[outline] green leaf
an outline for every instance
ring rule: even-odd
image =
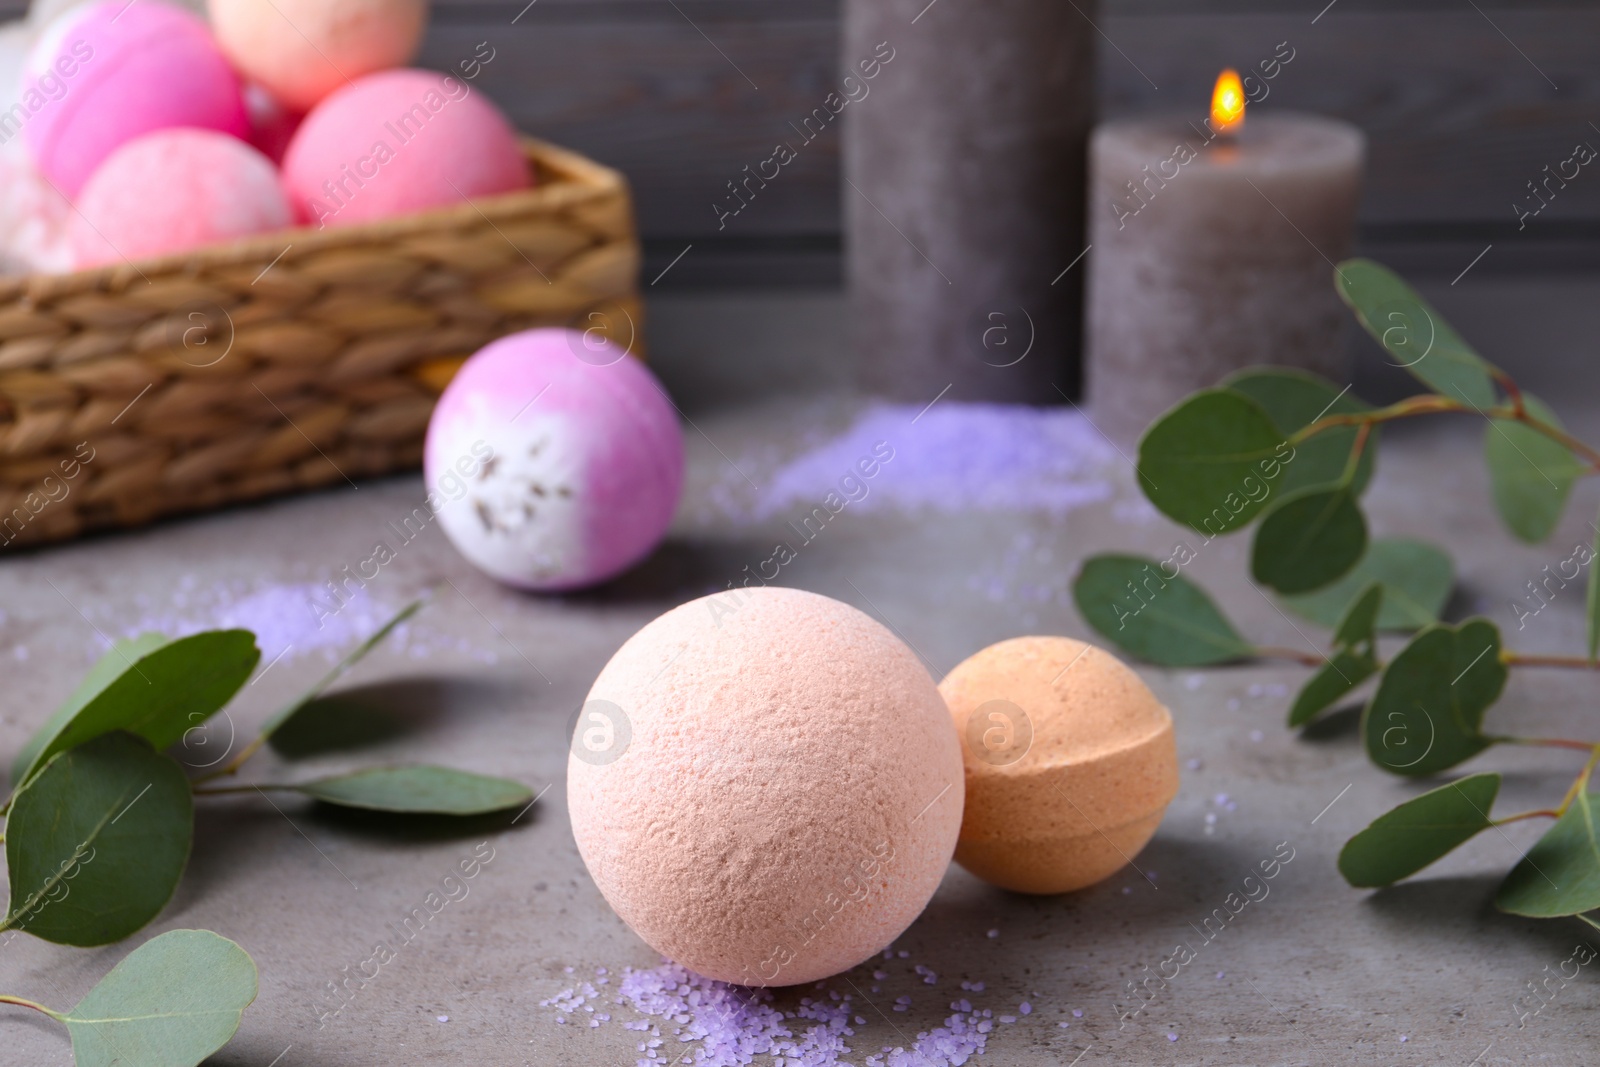
[[[1437,621],[1454,585],[1453,564],[1443,551],[1427,543],[1401,539],[1377,539],[1370,542],[1368,550],[1352,571],[1331,585],[1312,593],[1282,598],[1287,608],[1320,625],[1333,628],[1365,588],[1375,581],[1383,585],[1383,602],[1376,624],[1381,631],[1414,631]]]
[[[392,812],[472,815],[504,810],[525,804],[533,798],[532,792],[519,782],[436,766],[407,766],[374,768],[295,785],[289,788],[324,802],[345,807]]]
[[[1306,724],[1378,671],[1379,667],[1376,657],[1376,620],[1381,607],[1382,587],[1374,583],[1359,597],[1339,624],[1335,633],[1336,653],[1307,681],[1289,711],[1288,724],[1292,729]]]
[[[135,662],[171,641],[164,633],[148,632],[133,638],[118,641],[93,665],[77,688],[52,714],[42,727],[29,739],[13,762],[12,773],[14,786],[22,784],[23,772],[33,764],[45,745],[91,701],[103,691]]]
[[[146,738],[157,751],[171,746],[226,705],[251,674],[260,656],[252,633],[242,630],[204,632],[180,639],[156,643],[147,634],[120,651],[116,648],[96,665],[83,685],[28,743],[13,766],[13,783],[23,785],[52,756],[116,729]],[[122,661],[124,669],[110,678],[115,671],[113,659]],[[134,649],[144,652],[135,658]]]
[[[1353,887],[1367,888],[1389,885],[1421,870],[1491,825],[1489,814],[1501,783],[1500,774],[1483,773],[1465,777],[1411,799],[1381,816],[1347,842],[1337,859],[1340,872]]]
[[[1363,326],[1383,346],[1395,362],[1439,394],[1478,409],[1487,409],[1498,401],[1492,378],[1492,365],[1476,353],[1431,306],[1396,274],[1369,259],[1350,259],[1336,267],[1336,287],[1342,299],[1350,306]]]
[[[1220,383],[1222,387],[1241,393],[1256,401],[1267,413],[1285,439],[1326,415],[1356,414],[1371,410],[1370,406],[1319,376],[1298,370],[1255,367],[1238,372]],[[1357,427],[1338,427],[1324,430],[1294,447],[1293,458],[1283,464],[1283,479],[1276,492],[1286,495],[1310,487],[1330,487],[1340,482],[1358,434]],[[1356,467],[1351,488],[1358,497],[1370,482],[1380,430],[1374,425]]]
[[[258,984],[257,969],[251,958],[238,944],[209,931],[184,929],[167,932],[143,944],[115,967],[71,1010],[54,1016],[68,1026],[77,1067],[194,1067],[228,1043],[237,1030],[244,1010],[256,999]]]
[[[1256,581],[1285,594],[1306,593],[1329,585],[1354,568],[1367,548],[1367,525],[1352,493],[1346,489],[1308,489],[1283,499],[1265,515],[1255,537],[1252,556],[1252,574]]]
[[[1124,650],[1144,660],[1164,666],[1202,666],[1248,658],[1255,651],[1233,628],[1204,591],[1180,575],[1166,577],[1156,561],[1128,555],[1099,555],[1086,560],[1074,585],[1074,598],[1081,614],[1094,629]]]
[[[1594,661],[1600,651],[1600,520],[1594,524],[1595,536],[1587,587],[1586,615],[1587,619],[1587,648],[1589,660]]]
[[[1600,908],[1600,843],[1597,839],[1596,815],[1593,795],[1586,787],[1576,794],[1564,813],[1509,873],[1497,891],[1494,904],[1502,911],[1533,918],[1554,918],[1579,914]]]
[[[1503,522],[1516,536],[1532,544],[1548,537],[1561,518],[1571,488],[1587,468],[1566,447],[1517,420],[1490,418],[1485,438],[1485,457],[1491,479],[1492,496]],[[1532,395],[1524,394],[1523,400],[1528,413],[1537,420],[1560,430],[1565,427],[1549,408]]]
[[[1467,621],[1458,628],[1438,624],[1423,631],[1387,666],[1377,692],[1362,718],[1362,735],[1371,761],[1393,773],[1410,776],[1436,774],[1478,754],[1490,743],[1481,730],[1484,713],[1498,698],[1507,679],[1507,669],[1500,659],[1500,633],[1492,623],[1481,618]]]
[[[263,727],[261,733],[261,739],[269,738],[300,711],[314,700],[387,638],[393,630],[417,613],[427,601],[418,599],[405,607],[359,646],[344,657],[323,677],[293,702],[271,717]]]
[[[81,946],[103,945],[128,937],[154,919],[170,900],[186,866],[194,830],[190,783],[176,761],[153,750],[145,739],[115,731],[52,758],[16,797],[7,826],[5,846],[11,893],[7,914],[0,927],[19,929],[52,942]]]
[[[1365,646],[1369,651],[1375,648],[1377,625],[1383,598],[1383,589],[1381,583],[1372,583],[1358,596],[1335,628],[1334,640],[1336,647]]]
[[[1146,497],[1165,515],[1200,532],[1215,535],[1244,527],[1260,513],[1270,492],[1269,483],[1282,472],[1282,460],[1294,451],[1264,409],[1251,398],[1233,390],[1217,389],[1195,393],[1152,425],[1141,440],[1138,467]]]

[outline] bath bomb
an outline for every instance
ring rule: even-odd
[[[292,140],[283,161],[286,186],[304,221],[327,226],[347,226],[526,188],[532,179],[512,128],[496,108],[466,82],[451,76],[414,69],[371,74],[337,90],[309,113]]]
[[[176,127],[196,127],[246,138],[250,130],[240,80],[214,43],[204,23],[197,16],[159,0],[105,0],[69,10],[50,24],[31,50],[25,67],[22,98],[8,113],[7,133],[19,126],[39,168],[68,197],[76,199],[85,182],[118,147],[149,132]]]
[[[850,969],[889,944],[922,912],[948,867],[961,821],[963,784],[959,743],[932,679],[912,651],[883,625],[848,605],[809,592],[757,586],[702,598],[668,611],[631,637],[602,669],[577,717],[568,763],[568,801],[576,845],[594,881],[615,912],[652,948],[703,976],[743,985],[778,986],[809,982]]]
[[[1097,883],[1130,861],[1153,836],[1179,784],[1172,717],[1134,672],[1102,649],[1065,637],[1035,637],[1007,640],[984,649],[956,666],[939,685],[962,742],[967,801],[955,860],[978,877],[997,886],[1026,893],[1060,893]]]
[[[347,82],[373,72],[403,66],[416,55],[429,17],[427,0],[208,0],[207,5],[214,31],[224,52],[247,78],[262,85],[291,111],[305,112]]]
[[[470,357],[444,391],[430,420],[425,446],[425,474],[445,534],[467,559],[494,578],[522,589],[553,591],[590,586],[614,576],[648,555],[665,535],[677,507],[684,476],[684,446],[675,410],[651,372],[619,347],[576,330],[537,329],[501,338]]]
[[[158,256],[290,227],[295,218],[272,163],[257,150],[235,138],[207,130],[177,129],[154,132],[120,147],[84,185],[69,227],[77,265],[81,268]]]
[[[247,84],[245,88],[245,100],[251,126],[249,142],[277,165],[281,162],[293,137],[304,117],[303,113],[289,110],[259,85]]]

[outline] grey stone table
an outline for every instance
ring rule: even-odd
[[[797,503],[755,520],[746,507],[789,459],[850,426],[859,401],[824,397],[693,409],[688,496],[669,543],[636,571],[594,593],[552,599],[507,592],[475,573],[430,526],[320,628],[306,598],[317,585],[364,559],[421,500],[420,477],[397,478],[96,539],[0,561],[0,754],[7,756],[75,683],[105,638],[150,625],[259,624],[266,669],[220,722],[179,752],[193,766],[212,762],[391,609],[431,586],[439,593],[403,636],[361,665],[330,710],[345,732],[297,741],[250,764],[252,781],[304,778],[366,762],[428,760],[517,777],[541,793],[522,817],[408,826],[336,813],[283,795],[222,797],[200,804],[193,862],[174,902],[150,930],[208,927],[240,941],[260,964],[260,997],[217,1064],[287,1067],[357,1064],[629,1064],[640,1054],[624,1008],[601,1028],[560,1024],[542,1001],[597,973],[660,963],[610,912],[585,874],[569,833],[563,786],[568,722],[596,672],[624,639],[663,609],[723,586],[769,554],[785,520],[808,510]],[[878,994],[865,993],[852,1063],[940,1024],[958,997],[1011,1016],[1027,1000],[1033,1012],[994,1028],[981,1064],[1472,1064],[1593,1062],[1600,980],[1586,971],[1521,1028],[1513,1001],[1590,934],[1577,922],[1534,923],[1497,914],[1489,903],[1496,880],[1540,830],[1526,823],[1481,836],[1421,878],[1383,893],[1355,892],[1339,879],[1333,861],[1346,837],[1417,788],[1379,773],[1362,758],[1350,714],[1300,737],[1280,725],[1303,668],[1269,665],[1200,672],[1140,671],[1175,716],[1184,782],[1156,838],[1131,867],[1091,890],[1049,899],[1004,894],[953,867],[925,914],[896,945]],[[1030,632],[1088,635],[1070,600],[1071,575],[1085,554],[1111,549],[1166,555],[1182,533],[1143,507],[1122,459],[1110,455],[1082,473],[1104,487],[1098,499],[1064,512],[882,508],[844,512],[784,570],[783,582],[851,601],[904,633],[938,674],[991,641]],[[1559,597],[1519,634],[1507,601],[1587,533],[1597,493],[1583,485],[1559,533],[1544,547],[1514,545],[1495,522],[1477,456],[1481,428],[1464,421],[1392,433],[1368,500],[1376,531],[1451,543],[1462,580],[1451,612],[1496,617],[1518,649],[1572,652],[1582,647],[1581,594]],[[66,1007],[131,946],[76,950],[0,935],[0,990]],[[1302,647],[1327,635],[1286,618],[1245,581],[1247,540],[1217,541],[1189,568],[1254,639]],[[1594,731],[1594,680],[1565,671],[1522,672],[1492,715],[1535,732]],[[449,904],[335,1015],[325,994],[465,859],[490,857]],[[1569,754],[1518,750],[1489,757],[1509,770],[1501,804],[1535,806],[1560,790],[1576,764]],[[0,1008],[0,1065],[69,1064],[65,1033],[30,1012]],[[670,382],[692,376],[682,321],[748,313],[748,304],[692,302],[662,308],[659,366]],[[1214,942],[1194,934],[1255,863],[1294,850],[1266,899],[1249,905]],[[1198,955],[1138,1017],[1119,1027],[1117,1004],[1185,939]],[[1548,389],[1580,432],[1600,432],[1600,408],[1575,389]],[[773,311],[830,323],[837,301],[809,297]],[[806,989],[778,994],[792,1008]],[[661,1063],[682,1053],[669,1039]]]

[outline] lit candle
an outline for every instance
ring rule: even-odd
[[[1350,254],[1365,148],[1363,133],[1346,122],[1305,114],[1245,115],[1245,92],[1237,73],[1228,69],[1217,81],[1210,118],[1204,124],[1177,119],[1118,120],[1099,125],[1091,139],[1086,393],[1096,425],[1119,442],[1132,443],[1156,417],[1194,390],[1210,386],[1235,369],[1262,364],[1289,365],[1346,383],[1345,313],[1333,287],[1333,265]]]

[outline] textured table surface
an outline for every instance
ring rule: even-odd
[[[668,545],[633,573],[593,594],[548,599],[507,592],[474,573],[431,526],[319,630],[307,599],[318,583],[363,560],[422,499],[420,477],[398,478],[103,538],[0,561],[0,752],[8,757],[91,663],[103,639],[150,626],[261,625],[266,669],[218,726],[179,753],[194,766],[211,762],[391,610],[432,586],[433,604],[342,686],[343,735],[304,741],[293,757],[267,751],[247,771],[254,780],[295,779],[367,762],[427,760],[516,777],[542,793],[522,818],[406,827],[256,794],[201,803],[192,864],[174,902],[149,931],[204,926],[240,941],[260,964],[260,995],[219,1065],[632,1064],[646,1035],[623,1027],[638,1015],[602,1000],[609,1023],[561,1025],[542,1001],[582,982],[661,962],[611,914],[586,875],[569,834],[564,788],[567,723],[603,662],[640,625],[677,602],[718,589],[769,555],[830,455],[816,453],[862,414],[859,401],[814,399],[702,411],[688,431],[691,468],[686,502]],[[1299,738],[1281,726],[1303,668],[1270,665],[1197,672],[1139,669],[1176,718],[1183,784],[1156,838],[1131,866],[1095,888],[1056,898],[1030,898],[994,891],[955,867],[894,955],[832,983],[866,1020],[849,1039],[854,1064],[941,1024],[958,998],[1018,1021],[995,1024],[979,1064],[1574,1064],[1591,1059],[1600,981],[1586,972],[1520,1028],[1513,1001],[1588,936],[1578,922],[1529,922],[1497,914],[1488,903],[1497,879],[1540,830],[1526,823],[1481,836],[1417,880],[1376,895],[1347,888],[1333,866],[1346,837],[1417,789],[1367,765],[1348,713]],[[1183,535],[1142,504],[1123,461],[1077,424],[1084,457],[1051,485],[994,485],[1051,506],[954,510],[956,493],[915,509],[920,448],[949,448],[912,425],[913,409],[876,413],[879,427],[906,426],[869,504],[845,510],[784,569],[781,581],[853,603],[899,630],[939,674],[984,644],[1028,632],[1088,636],[1069,596],[1077,561],[1098,550],[1167,554]],[[1575,652],[1582,646],[1581,593],[1557,599],[1519,634],[1508,600],[1587,533],[1598,495],[1583,485],[1557,535],[1541,547],[1514,545],[1494,520],[1477,454],[1482,427],[1464,421],[1391,434],[1368,503],[1377,533],[1432,538],[1452,545],[1462,581],[1451,612],[1489,614],[1520,650]],[[0,935],[0,990],[66,1007],[131,947],[79,950]],[[1210,544],[1187,572],[1211,589],[1249,637],[1304,648],[1327,634],[1285,617],[1245,581],[1247,539]],[[1490,720],[1541,732],[1593,730],[1593,680],[1548,670],[1518,674]],[[459,863],[472,855],[493,857],[335,1016],[326,994]],[[1518,750],[1477,760],[1509,769],[1501,805],[1536,806],[1562,789],[1576,762],[1567,754]],[[69,1064],[66,1034],[30,1012],[0,1008],[0,1064]],[[1294,851],[1269,891],[1208,943],[1195,931],[1261,859]],[[1127,982],[1147,978],[1181,941],[1197,955],[1139,1016],[1118,1027]],[[1600,430],[1600,409],[1557,395],[1580,432]],[[780,991],[775,1004],[791,1009],[812,990]],[[668,1030],[660,1063],[685,1054]]]

